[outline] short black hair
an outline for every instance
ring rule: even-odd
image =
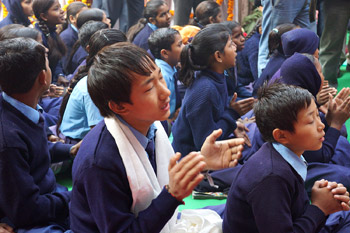
[[[257,126],[264,140],[268,142],[276,142],[272,134],[273,130],[277,128],[282,130],[286,130],[290,132],[294,132],[294,123],[297,122],[297,116],[300,111],[310,106],[311,102],[314,98],[310,92],[305,89],[296,86],[279,83],[276,83],[269,85],[265,82],[258,92],[258,100],[254,106],[254,110]]]
[[[109,101],[112,101],[118,104],[123,103],[132,103],[130,99],[132,83],[134,79],[134,74],[146,76],[150,76],[151,74],[156,68],[153,60],[147,52],[135,45],[128,42],[122,42],[105,47],[96,55],[94,63],[90,68],[87,81],[88,91],[94,103],[97,107],[103,117],[113,116],[114,112],[108,106]]]
[[[153,56],[158,59],[161,59],[161,50],[163,49],[171,51],[171,47],[172,45],[175,41],[175,36],[180,34],[178,31],[172,28],[160,28],[153,32],[152,33],[148,39],[148,42],[149,48]]]
[[[46,70],[46,62],[45,55],[46,51],[45,47],[36,41],[32,39],[28,38],[14,38],[0,41],[0,84],[1,88],[5,93],[9,95],[13,94],[26,93],[32,88],[37,77],[42,70]]]

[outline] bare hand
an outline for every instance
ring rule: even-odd
[[[64,87],[62,86],[56,86],[55,84],[51,84],[49,90],[49,96],[52,98],[56,98],[62,96],[64,93]]]
[[[329,94],[332,94],[330,95],[335,96],[337,92],[337,89],[333,88],[334,87],[329,87],[328,84],[326,86],[325,84],[317,95],[317,100],[318,104],[323,105],[327,103],[329,99]]]
[[[243,120],[238,120],[237,122],[236,120],[237,127],[234,131],[234,135],[235,133],[236,138],[243,138],[245,142],[245,144],[249,147],[251,147],[251,142],[246,132],[249,132],[249,130],[244,124],[242,121]]]
[[[176,199],[180,201],[191,194],[194,188],[203,180],[204,176],[200,172],[204,169],[206,165],[204,161],[204,157],[198,152],[192,152],[186,156],[179,162],[178,161],[182,155],[180,153],[176,153],[173,157],[171,157],[168,169],[169,173],[169,191]]]
[[[56,142],[60,142],[64,143],[64,140],[54,135],[49,135],[48,138],[49,141],[55,143]]]
[[[347,192],[344,194],[343,192],[344,190],[334,186],[333,184],[329,184],[327,180],[319,180],[321,181],[316,181],[312,189],[311,198],[311,203],[321,209],[324,213],[326,215],[340,211],[349,208],[348,203],[349,205],[349,197]],[[334,183],[336,182],[331,182]]]
[[[254,98],[252,97],[238,101],[236,102],[237,97],[237,93],[234,93],[234,94],[230,102],[230,107],[233,109],[241,116],[245,114],[253,108],[254,100]]]
[[[81,144],[83,140],[79,141],[78,143],[71,147],[70,151],[70,155],[74,157],[77,155],[78,151],[80,148]]]
[[[342,126],[345,122],[350,116],[350,98],[349,96],[345,98],[345,100],[336,97],[335,100],[329,93],[329,99],[328,110],[326,116],[327,123],[332,127],[337,129],[340,130]]]
[[[236,166],[242,154],[241,153],[243,149],[244,139],[242,138],[238,138],[219,141],[215,141],[222,135],[222,130],[218,129],[213,131],[206,139],[201,149],[201,153],[204,157],[204,160],[207,165],[206,170],[215,170],[227,168]]]
[[[4,223],[0,223],[0,233],[14,233],[14,232],[13,228]]]

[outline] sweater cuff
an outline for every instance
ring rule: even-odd
[[[317,226],[320,226],[324,224],[327,218],[327,217],[323,212],[323,211],[316,206],[311,204],[311,205],[308,206],[304,214],[304,215],[311,216],[313,220]]]
[[[329,143],[329,144],[333,146],[333,149],[335,149],[337,142],[340,136],[340,131],[332,127],[329,127],[327,131],[326,132],[325,137],[325,141]]]

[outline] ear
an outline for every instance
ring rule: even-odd
[[[168,51],[166,49],[162,49],[160,52],[161,57],[165,59],[168,59],[169,55],[168,56]]]
[[[216,23],[215,22],[215,20],[213,16],[210,16],[209,19],[210,24]]]
[[[219,63],[222,63],[222,56],[221,58],[222,54],[218,51],[215,51],[214,55],[214,59]]]
[[[127,114],[129,112],[127,108],[126,109],[123,103],[120,103],[118,104],[113,101],[110,100],[108,103],[108,107],[115,113],[122,116]]]
[[[73,24],[75,24],[76,20],[76,18],[72,15],[69,16],[69,21]]]
[[[46,73],[45,70],[43,70],[38,74],[37,79],[38,81],[41,86],[46,85],[48,85],[46,77]]]
[[[90,48],[90,46],[88,44],[85,49],[89,54]]]
[[[46,22],[47,21],[47,17],[45,13],[41,13],[40,16],[41,19]]]
[[[155,25],[156,23],[156,19],[152,17],[150,17],[149,20],[150,23]]]
[[[273,137],[275,140],[277,142],[285,145],[286,144],[288,143],[288,134],[289,132],[285,130],[282,130],[278,128],[274,129],[272,133]]]

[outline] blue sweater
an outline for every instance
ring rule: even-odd
[[[283,158],[273,147],[271,143],[267,143],[262,146],[260,150],[249,159],[243,166],[233,182],[228,195],[223,223],[223,232],[237,232],[254,233],[259,232],[263,233],[300,232],[317,232],[323,227],[326,220],[326,216],[318,207],[311,205],[304,187],[304,181],[300,176]]]
[[[151,34],[153,31],[153,30],[147,23],[144,28],[136,35],[133,41],[133,45],[134,44],[146,50],[146,52],[149,48],[148,43],[148,39]]]
[[[244,85],[248,85],[248,84],[257,80],[258,78],[258,72],[257,68],[258,56],[259,46],[260,34],[258,33],[254,33],[246,42],[243,50],[237,53],[237,63],[238,81]]]
[[[59,35],[66,46],[67,50],[66,54],[62,59],[62,66],[65,67],[67,66],[67,63],[73,47],[76,42],[78,39],[78,32],[73,29],[71,25],[72,24],[68,24],[68,27],[62,32]]]
[[[5,101],[1,95],[0,100],[0,199],[0,209],[3,215],[2,217],[6,217],[17,227],[25,227],[37,225],[44,225],[50,222],[57,222],[64,221],[68,216],[68,204],[70,200],[70,192],[55,193],[56,183],[55,177],[50,167],[50,161],[49,152],[46,135],[42,118],[37,125]]]
[[[20,24],[25,26],[29,26],[30,25],[30,21],[26,15],[24,13],[21,4],[22,1],[20,0],[3,0],[2,2],[6,7],[9,13],[8,13],[7,17],[3,19],[0,23],[0,28],[1,28],[7,25],[17,23],[15,24]]]
[[[204,70],[199,72],[194,82],[186,91],[182,106],[178,117],[173,126],[172,131],[174,139],[173,144],[174,150],[182,153],[182,157],[193,151],[199,151],[207,136],[213,132],[211,131],[221,128],[223,133],[218,140],[227,139],[232,134],[236,127],[236,120],[239,116],[234,110],[229,107],[226,80],[223,74],[219,74],[209,70]]]
[[[73,178],[73,188],[70,212],[71,228],[75,233],[110,232],[137,232],[150,233],[159,232],[173,215],[175,210],[180,203],[164,189],[157,198],[154,199],[149,207],[139,213],[137,217],[130,211],[133,201],[127,174],[114,139],[106,128],[103,120],[86,135],[79,151],[75,159],[72,172]]]

